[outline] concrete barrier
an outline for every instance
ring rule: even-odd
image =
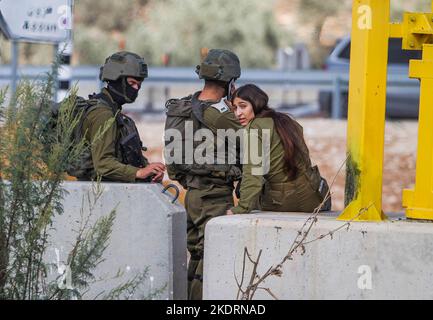
[[[332,239],[328,237],[308,244],[304,255],[296,254],[292,261],[286,261],[283,265],[281,277],[272,276],[263,283],[262,287],[271,289],[278,299],[433,299],[433,223],[391,219],[381,223],[367,223],[357,222],[351,223],[349,230],[343,229],[334,233]],[[204,299],[235,299],[238,289],[235,281],[234,272],[241,279],[244,247],[247,247],[253,258],[257,257],[259,250],[263,250],[257,272],[261,275],[271,266],[278,264],[287,253],[298,231],[308,216],[300,213],[259,213],[246,215],[225,216],[212,219],[206,226],[204,273]],[[310,240],[342,226],[344,222],[338,221],[332,216],[321,216],[309,235]],[[252,263],[246,262],[244,285],[250,280]],[[254,299],[274,299],[265,291],[260,289]]]
[[[101,183],[103,190],[101,196],[96,202],[90,222],[94,222],[99,217],[108,215],[112,209],[116,208],[116,217],[108,247],[103,255],[105,259],[95,270],[96,279],[104,279],[93,284],[84,298],[92,299],[105,290],[106,294],[114,287],[131,279],[149,266],[149,273],[144,285],[134,298],[145,296],[151,291],[165,287],[158,299],[186,299],[187,295],[186,264],[187,260],[186,247],[186,214],[184,208],[180,205],[171,203],[172,197],[169,193],[161,194],[162,186],[158,184]],[[54,224],[55,229],[51,235],[52,245],[48,248],[47,257],[51,262],[66,261],[67,255],[76,236],[72,229],[77,230],[79,226],[77,221],[82,220],[80,211],[84,203],[84,213],[88,212],[89,202],[87,197],[93,198],[92,184],[87,182],[67,182],[63,185],[68,192],[64,199],[64,214],[56,218]],[[112,279],[119,271],[123,272],[123,276]]]

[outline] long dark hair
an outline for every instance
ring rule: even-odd
[[[305,144],[302,131],[302,127],[293,119],[289,115],[276,111],[268,106],[269,99],[267,94],[261,89],[255,85],[251,84],[246,84],[246,85],[239,87],[233,94],[231,102],[237,97],[251,103],[256,117],[260,118],[271,117],[274,122],[276,130],[280,138],[284,148],[284,153],[285,167],[290,178],[296,177],[298,170],[295,159],[295,156],[299,154],[300,156],[304,157],[303,151]]]

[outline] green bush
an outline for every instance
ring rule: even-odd
[[[119,31],[121,32],[126,30],[131,20],[134,19],[134,13],[137,5],[135,0],[124,0],[120,1],[116,0],[105,0],[101,1],[85,0],[75,0],[74,14],[76,15],[78,24],[88,27],[97,27],[101,32]]]
[[[90,217],[97,201],[102,193],[99,182],[93,193],[89,195],[89,212],[82,212],[76,237],[65,265],[57,268],[63,272],[53,279],[49,274],[50,264],[45,261],[47,248],[51,247],[50,233],[53,229],[54,218],[64,212],[62,202],[66,191],[62,184],[66,176],[66,168],[75,164],[90,145],[83,140],[75,142],[73,132],[78,123],[81,114],[74,112],[77,87],[73,89],[69,97],[61,103],[58,119],[53,124],[51,115],[54,81],[58,63],[56,63],[53,72],[35,82],[25,81],[20,83],[8,106],[5,105],[6,90],[0,91],[0,292],[0,299],[26,300],[53,299],[80,299],[95,279],[93,272],[96,267],[103,259],[104,250],[107,248],[116,214],[114,209],[106,216],[98,219],[93,225],[89,224]],[[139,290],[149,271],[143,266],[144,271],[118,287],[105,294],[106,299],[128,299]],[[95,143],[114,122],[113,118],[96,134]],[[163,288],[150,293],[146,298],[152,298],[162,292]],[[73,229],[75,221],[69,221]]]
[[[109,55],[118,50],[118,44],[111,36],[95,27],[91,27],[79,25],[74,29],[74,49],[79,59],[79,64],[101,65]]]
[[[232,50],[238,54],[243,67],[270,67],[274,65],[277,47],[291,43],[287,34],[284,39],[282,30],[276,25],[273,13],[273,1],[267,2],[256,0],[225,1],[219,0],[212,1],[202,0],[167,0],[151,2],[146,21],[137,20],[132,22],[126,33],[126,40],[127,49],[143,55],[153,65],[160,65],[162,54],[170,53],[172,65],[189,66],[198,64],[200,60],[200,49],[204,47],[209,48],[223,48]]]

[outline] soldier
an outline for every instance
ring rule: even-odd
[[[106,59],[105,64],[101,67],[99,76],[100,80],[107,82],[107,86],[98,94],[89,95],[89,100],[79,99],[79,102],[85,105],[78,131],[90,146],[90,150],[84,153],[80,161],[75,167],[68,170],[69,175],[76,177],[80,180],[92,180],[101,175],[103,180],[125,182],[145,181],[150,182],[161,182],[166,167],[161,163],[149,163],[142,153],[145,149],[142,144],[137,129],[133,120],[121,112],[123,104],[135,102],[142,82],[148,76],[147,65],[143,58],[133,53],[124,51],[115,53]],[[101,130],[107,122],[115,116],[115,122],[105,130]],[[100,134],[97,140],[93,139]]]
[[[262,156],[269,156],[268,167],[262,174],[255,173],[262,164],[253,164],[247,160],[243,165],[243,173],[240,191],[240,199],[237,206],[227,211],[227,215],[234,214],[248,213],[256,208],[266,211],[301,212],[312,212],[323,203],[320,211],[327,211],[331,209],[331,200],[328,185],[325,179],[321,177],[317,166],[312,166],[308,149],[303,137],[302,127],[288,115],[275,111],[268,106],[268,95],[255,85],[248,84],[239,88],[233,93],[232,102],[237,117],[242,125],[246,127],[247,139],[249,143],[257,141],[257,150],[270,150]],[[270,133],[269,140],[265,140],[265,130]],[[269,142],[269,147],[263,148],[265,141]],[[252,139],[252,135],[257,135],[259,139]]]
[[[211,218],[224,215],[227,209],[233,206],[233,182],[241,177],[240,168],[234,164],[229,164],[227,160],[228,152],[225,153],[224,163],[219,162],[211,164],[199,164],[194,161],[192,165],[184,161],[170,164],[167,160],[168,154],[166,145],[166,162],[169,175],[171,179],[179,181],[186,190],[185,205],[187,213],[187,246],[191,257],[188,266],[188,299],[202,299],[204,233],[206,224]],[[176,129],[185,134],[187,121],[192,122],[194,132],[200,129],[208,129],[214,137],[214,143],[218,144],[217,129],[231,129],[238,130],[242,128],[236,117],[224,101],[224,97],[229,96],[234,89],[234,81],[240,77],[241,72],[239,58],[230,50],[211,49],[201,64],[197,66],[196,72],[204,82],[203,89],[185,98],[168,100],[166,104],[167,112],[166,129]],[[183,140],[193,140],[192,137],[183,136]],[[198,144],[194,142],[194,148]],[[186,151],[184,157],[188,155]],[[218,156],[214,154],[214,159]]]

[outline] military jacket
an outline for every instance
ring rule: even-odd
[[[118,142],[120,138],[120,131],[117,124],[115,120],[112,125],[101,135],[99,139],[92,144],[91,149],[91,155],[93,164],[93,168],[88,177],[95,178],[98,174],[106,180],[125,182],[134,182],[136,177],[136,173],[140,168],[124,163],[122,155],[118,147]],[[109,105],[102,101],[98,102],[98,105],[89,112],[83,121],[83,127],[82,131],[86,139],[89,143],[94,140],[98,133],[111,118],[112,120],[116,112],[120,112],[122,108],[114,102],[106,89],[103,89],[102,94],[109,99]]]
[[[246,127],[244,142],[248,145],[244,149],[243,173],[240,191],[240,199],[238,205],[231,210],[236,214],[249,212],[256,209],[260,209],[260,201],[262,192],[267,192],[265,185],[269,186],[283,184],[290,182],[289,176],[285,167],[284,154],[284,148],[280,138],[275,128],[273,119],[269,117],[265,118],[254,118]],[[298,173],[294,180],[303,178],[305,173],[311,171],[311,163],[307,146],[304,143],[302,150],[295,155],[295,161],[298,168]],[[266,152],[267,148],[263,148],[265,132],[270,132],[269,139],[270,144],[268,150],[269,160],[265,163],[265,156],[262,151]],[[258,163],[252,158],[252,154],[260,155],[262,160]]]
[[[223,142],[218,134],[218,130],[227,130],[231,129],[235,132],[243,129],[233,112],[230,109],[223,101],[202,101],[197,99],[201,92],[196,92],[195,94],[181,99],[172,99],[167,102],[166,106],[176,106],[177,109],[187,108],[192,106],[192,114],[184,115],[196,119],[194,122],[199,124],[197,129],[203,129],[210,130],[214,140],[214,164],[210,165],[206,164],[199,165],[195,164],[191,166],[190,173],[183,170],[177,171],[176,167],[172,168],[168,164],[168,171],[171,178],[180,182],[185,187],[202,188],[206,185],[214,184],[229,184],[233,185],[231,177],[238,176],[235,180],[240,179],[240,168],[234,163],[227,163],[227,153],[234,152],[237,157],[236,150],[227,150],[224,154],[224,159],[216,160],[219,155],[216,151],[219,144]],[[172,121],[166,122],[166,129],[171,128],[170,124]],[[169,110],[167,116],[175,115]],[[204,173],[210,170],[212,174]],[[228,143],[229,146],[233,146],[233,143]],[[220,165],[221,170],[217,169]]]

